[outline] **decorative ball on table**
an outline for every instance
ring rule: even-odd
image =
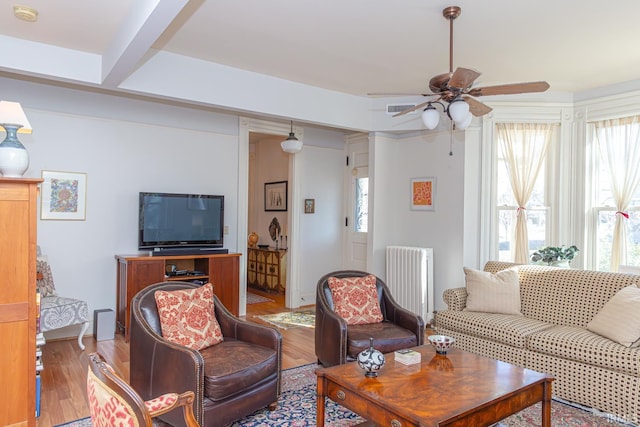
[[[248,246],[254,248],[258,242],[259,241],[259,237],[257,233],[253,232],[251,232],[248,236]]]
[[[357,358],[357,362],[360,367],[365,371],[365,376],[371,378],[377,377],[379,371],[385,363],[385,358],[382,352],[374,348],[373,343],[373,338],[370,338],[370,347],[364,350],[358,354]]]

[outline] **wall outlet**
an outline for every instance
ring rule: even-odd
[[[224,227],[223,231],[224,235],[228,235],[229,233],[229,228],[228,226],[224,226]]]

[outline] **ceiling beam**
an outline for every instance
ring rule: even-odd
[[[124,79],[133,72],[135,68],[143,59],[153,44],[174,20],[188,2],[188,0],[136,0],[133,4],[132,9],[120,28],[110,45],[106,50],[102,58],[102,67],[103,85],[112,88],[119,86]]]

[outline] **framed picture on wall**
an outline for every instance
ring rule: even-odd
[[[307,214],[311,214],[315,213],[315,199],[305,199],[304,209],[304,213]]]
[[[41,220],[85,220],[86,208],[86,189],[87,175],[84,173],[48,171],[44,170],[42,172],[43,183],[41,185]]]
[[[435,209],[435,201],[436,177],[425,177],[423,178],[415,178],[411,179],[411,210],[434,211]]]
[[[287,181],[281,181],[277,182],[264,183],[264,199],[265,211],[287,211],[287,196],[288,194]]]

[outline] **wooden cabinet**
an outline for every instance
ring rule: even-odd
[[[118,330],[125,333],[125,340],[129,342],[130,308],[130,301],[141,290],[149,285],[165,281],[194,281],[211,282],[214,286],[214,291],[222,303],[235,315],[239,315],[239,260],[240,254],[211,254],[209,255],[153,256],[145,255],[116,255],[117,267],[117,307],[116,311]],[[189,271],[188,275],[169,275],[172,270],[179,271]]]
[[[283,293],[286,287],[286,249],[256,248],[248,248],[247,277],[247,284],[265,291]]]
[[[0,425],[23,426],[35,426],[36,354],[36,229],[37,219],[36,215],[38,188],[41,179],[8,178],[0,178],[0,332],[0,338],[3,348],[0,352],[0,375],[2,386],[0,390]]]

